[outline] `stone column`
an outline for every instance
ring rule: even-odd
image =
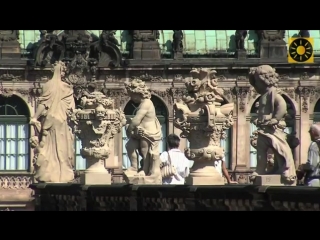
[[[300,101],[300,140],[301,138],[300,145],[300,164],[306,163],[308,154],[308,149],[311,142],[310,137],[308,132],[310,127],[309,116],[310,96],[312,87],[305,86],[301,86],[299,87],[298,88],[298,92]]]
[[[246,118],[246,114],[247,100],[250,89],[250,87],[245,86],[243,87],[235,87],[234,91],[235,91],[236,104],[235,111],[237,115],[237,120],[235,124],[236,126],[234,130],[235,130],[236,134],[236,160],[237,158],[236,169],[238,171],[246,171],[247,169],[248,161],[249,157],[250,145],[248,144],[250,137],[250,132],[248,129]]]

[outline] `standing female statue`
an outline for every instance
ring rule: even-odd
[[[74,179],[73,167],[74,165],[74,137],[68,122],[68,113],[74,109],[75,105],[73,95],[73,87],[62,80],[64,76],[66,68],[63,62],[57,62],[54,66],[54,73],[53,78],[43,85],[43,95],[38,100],[38,107],[36,112],[29,123],[35,126],[39,136],[35,136],[31,138],[31,142],[36,149],[36,153],[34,165],[35,171],[35,179],[40,182],[68,182]]]

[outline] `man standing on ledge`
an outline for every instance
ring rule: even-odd
[[[179,148],[180,143],[180,139],[177,135],[173,134],[169,134],[167,138],[167,142],[169,150],[164,152],[160,155],[160,158],[161,162],[166,162],[169,160],[173,166],[176,168],[177,174],[177,175],[167,178],[163,179],[163,184],[184,185],[185,181],[185,179],[189,174],[190,170],[189,169],[189,161],[185,156],[185,154],[180,151]],[[169,159],[169,155],[170,157],[170,161]]]

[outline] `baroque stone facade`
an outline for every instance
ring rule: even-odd
[[[251,59],[241,60],[241,64],[233,64],[238,60],[206,58],[195,59],[197,58],[179,60],[181,56],[163,61],[163,59],[145,60],[128,58],[127,62],[122,62],[116,47],[116,43],[112,39],[112,32],[104,32],[100,38],[105,42],[101,45],[93,45],[95,51],[99,53],[104,52],[103,58],[103,65],[99,66],[92,59],[88,75],[88,79],[94,80],[97,90],[114,99],[116,108],[126,109],[130,102],[124,87],[124,82],[134,78],[139,78],[144,81],[150,89],[153,97],[159,102],[158,109],[166,113],[164,121],[166,126],[166,134],[175,133],[179,135],[182,131],[174,127],[174,114],[173,107],[175,102],[182,97],[186,90],[183,82],[189,78],[189,73],[192,67],[203,67],[215,69],[220,88],[224,90],[223,97],[226,103],[235,103],[235,108],[233,113],[234,123],[230,130],[229,139],[229,160],[228,167],[233,179],[241,183],[249,183],[248,176],[254,168],[250,160],[251,115],[254,114],[255,103],[259,96],[250,85],[248,79],[249,67],[264,64],[262,60]],[[308,132],[310,124],[314,121],[319,121],[316,114],[320,114],[320,108],[317,103],[320,98],[320,88],[318,84],[320,77],[320,70],[304,65],[296,68],[279,58],[280,66],[275,68],[280,75],[279,89],[290,107],[291,115],[291,133],[303,140],[293,151],[296,166],[306,162],[308,148],[310,143]],[[2,125],[12,122],[28,121],[37,109],[37,98],[42,92],[42,86],[53,74],[44,54],[37,54],[33,67],[27,67],[27,62],[19,59],[10,62],[7,69],[2,68],[0,72],[0,105],[12,103],[25,105],[25,113],[16,115],[27,116],[25,120],[11,118]],[[0,170],[0,196],[1,205],[0,210],[22,208],[26,208],[32,199],[32,193],[28,186],[33,180],[32,151],[30,147],[26,152],[28,165],[9,172],[10,168]],[[118,168],[112,170],[113,182],[123,182],[123,139],[120,135],[115,137],[115,153],[118,157]],[[47,34],[41,49],[46,49],[51,51],[49,47],[51,43],[58,47],[60,41],[54,41],[55,33]],[[144,31],[152,31],[151,35],[147,32],[152,38],[148,43],[156,46],[157,30],[134,30],[139,32],[139,39],[144,37]],[[139,55],[138,50],[141,51],[141,42],[137,41],[135,54]],[[78,100],[77,91],[82,92],[81,87],[75,86],[75,99]],[[181,145],[182,150],[189,144],[184,138]],[[34,135],[33,128],[29,128],[28,135]],[[71,47],[67,44],[69,53],[73,51]],[[69,32],[77,30],[68,30],[68,36],[73,35]],[[176,48],[175,54],[179,53],[180,49]],[[271,60],[265,59],[267,65]],[[1,116],[5,114],[0,108]],[[158,55],[154,53],[149,53],[153,56]],[[63,59],[59,54],[58,59]],[[0,135],[0,140],[5,137]],[[183,46],[177,44],[181,49]],[[94,54],[92,58],[97,59]],[[0,151],[2,155],[7,154]]]

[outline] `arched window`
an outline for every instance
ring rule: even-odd
[[[294,107],[294,106],[291,101],[286,95],[282,95],[287,104],[287,111],[288,115],[286,119],[286,128],[284,131],[288,134],[294,133],[295,131],[295,117],[296,113]],[[251,168],[255,168],[257,164],[257,153],[255,148],[250,145],[250,166]],[[258,109],[257,108],[257,104],[259,101],[260,97],[258,97],[254,103],[251,109],[250,114],[252,118],[256,118]],[[256,125],[252,123],[250,123],[250,136],[254,135],[253,134],[257,129]]]
[[[85,170],[86,168],[86,159],[82,157],[80,153],[80,149],[82,148],[82,144],[80,139],[76,136],[74,136],[75,142],[75,169],[78,170]],[[75,99],[76,107],[78,109],[82,109],[82,106],[80,104],[80,98],[79,100]]]
[[[319,99],[316,104],[314,108],[314,112],[313,121],[314,123],[319,122],[320,122],[320,99]]]
[[[151,101],[152,101],[155,107],[157,117],[162,127],[162,142],[159,147],[159,152],[161,153],[165,151],[166,151],[166,144],[167,128],[168,114],[167,109],[163,102],[157,97],[153,95],[151,97]],[[126,137],[125,126],[122,131],[123,147],[122,151],[123,153],[123,169],[127,169],[130,165],[130,160],[129,160],[125,146],[128,140],[127,135]],[[134,102],[130,100],[124,109],[124,112],[127,118],[128,119],[133,117],[136,113],[138,105],[134,103]]]
[[[25,171],[29,170],[30,163],[29,152],[29,131],[30,127],[28,122],[30,115],[28,107],[24,101],[17,96],[13,95],[10,97],[6,97],[0,96],[0,171],[8,171],[12,170],[19,171]]]

